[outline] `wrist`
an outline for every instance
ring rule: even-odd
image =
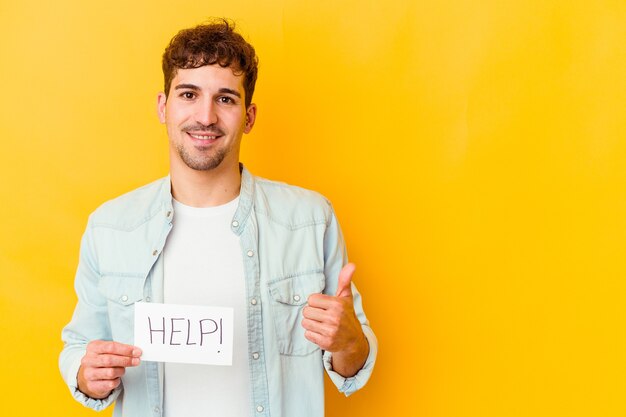
[[[333,370],[344,377],[353,377],[364,366],[369,354],[369,341],[362,331],[360,335],[354,343],[352,343],[344,349],[336,352],[332,352],[331,361],[330,363]]]

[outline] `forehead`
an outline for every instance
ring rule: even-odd
[[[231,68],[227,67],[225,68],[218,65],[207,65],[198,68],[178,69],[171,83],[171,88],[175,88],[179,84],[191,84],[203,89],[210,89],[229,88],[239,91],[243,96],[243,82],[244,74],[235,74]]]

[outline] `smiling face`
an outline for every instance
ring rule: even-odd
[[[217,65],[208,65],[197,68],[178,69],[171,83],[168,97],[163,92],[158,95],[158,113],[160,122],[166,124],[170,145],[170,162],[173,168],[180,166],[199,171],[206,171],[221,168],[238,166],[240,144],[243,133],[249,133],[254,124],[256,113],[256,105],[250,104],[246,110],[245,103],[245,93],[243,85],[243,75],[235,75],[230,68],[224,68]]]

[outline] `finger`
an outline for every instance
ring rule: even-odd
[[[347,263],[342,269],[339,274],[338,281],[338,285],[336,295],[338,297],[352,297],[351,283],[352,277],[356,267],[353,263]]]
[[[142,352],[139,348],[134,346],[112,341],[107,341],[98,340],[88,343],[87,350],[95,353],[104,354],[110,354],[123,356],[136,357],[140,357]]]
[[[115,367],[113,368],[86,368],[84,371],[85,380],[86,379],[90,381],[109,380],[114,380],[122,377],[125,373],[125,368],[121,367]]]
[[[328,314],[328,312],[324,309],[314,307],[310,306],[308,306],[303,309],[303,317],[305,318],[322,322],[327,320]]]
[[[332,327],[325,323],[318,322],[313,320],[303,319],[301,323],[302,327],[307,331],[310,331],[326,337],[334,336],[336,333],[336,329]]]
[[[94,355],[85,355],[81,362],[82,365],[90,367],[102,367],[106,368],[115,367],[127,367],[136,366],[140,364],[140,359],[138,358],[123,356],[107,354],[96,354]]]
[[[310,331],[306,330],[304,334],[305,338],[311,342],[315,344],[324,350],[327,350],[328,346],[327,342],[325,337],[317,333]]]
[[[326,310],[331,309],[337,305],[338,301],[337,296],[331,296],[323,294],[316,293],[309,296],[307,300],[308,306],[320,309]]]
[[[107,395],[113,390],[119,386],[121,382],[120,378],[112,380],[107,380],[87,381],[87,389],[92,392],[97,394],[102,397]]]

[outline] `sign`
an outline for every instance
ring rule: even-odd
[[[233,319],[233,308],[136,302],[135,309],[134,344],[143,350],[141,360],[150,361],[206,364],[217,365],[232,365],[233,339],[234,328]]]

